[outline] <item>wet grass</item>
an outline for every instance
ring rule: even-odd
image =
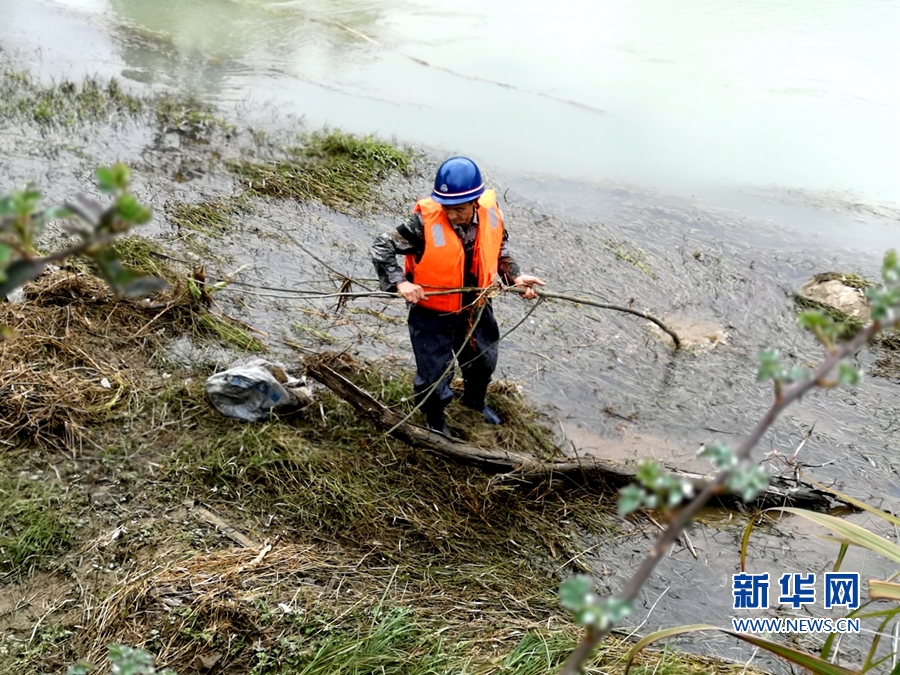
[[[164,133],[177,133],[189,141],[203,141],[216,132],[231,135],[236,131],[234,126],[216,114],[214,107],[190,97],[168,93],[157,95],[135,95],[126,91],[116,79],[102,80],[90,76],[78,82],[66,80],[56,83],[45,84],[27,72],[0,64],[0,117],[15,121],[33,123],[40,128],[68,128],[85,124],[110,124],[114,126],[130,121],[143,121],[153,124]]]
[[[197,326],[206,333],[206,337],[213,337],[226,346],[232,346],[245,351],[258,354],[265,353],[267,348],[248,328],[230,319],[209,313],[205,313],[198,317]]]
[[[303,136],[301,146],[288,148],[288,158],[276,162],[262,163],[250,161],[231,162],[229,166],[246,184],[249,192],[256,195],[307,202],[318,202],[340,211],[363,208],[375,198],[375,185],[393,172],[406,176],[411,170],[412,152],[400,149],[371,137],[360,138],[338,131]]]
[[[795,303],[801,310],[812,309],[817,310],[832,318],[839,327],[839,331],[837,335],[838,339],[842,341],[849,340],[861,330],[865,325],[858,319],[843,312],[832,306],[810,298],[805,297],[795,293],[794,298]]]
[[[14,472],[8,461],[1,461],[0,466],[0,577],[7,575],[22,576],[40,568],[45,567],[68,550],[72,543],[72,525],[60,510],[61,501],[58,493],[44,482],[41,476]]]
[[[624,242],[612,239],[606,239],[605,243],[608,249],[614,254],[616,258],[633,266],[650,279],[657,279],[656,274],[651,268],[646,260],[646,252],[639,248],[630,246]]]
[[[217,131],[232,135],[236,130],[234,126],[216,114],[215,108],[192,97],[178,96],[166,93],[160,96],[154,101],[154,112],[156,121],[160,129],[166,133],[177,133],[182,136],[195,141],[205,138]]]
[[[123,263],[149,276],[155,276],[163,279],[171,285],[176,285],[185,277],[166,262],[168,257],[160,246],[151,240],[139,235],[132,235],[125,237],[121,237],[113,243],[113,249]]]
[[[194,203],[174,202],[167,204],[166,209],[168,222],[179,230],[183,230],[211,237],[228,233],[235,227],[234,216],[246,210],[247,204],[245,199],[228,197],[223,196]]]
[[[860,275],[853,273],[826,272],[814,275],[813,280],[818,283],[835,280],[842,282],[844,285],[861,290],[876,285],[873,281],[866,279]]]
[[[32,122],[41,127],[69,127],[83,123],[118,123],[139,117],[145,110],[145,104],[141,99],[123,91],[116,80],[103,81],[93,78],[87,78],[77,83],[66,80],[48,85],[42,83],[27,73],[6,68],[0,71],[0,118]]]

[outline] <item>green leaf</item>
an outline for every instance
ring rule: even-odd
[[[624,487],[620,490],[618,504],[618,514],[623,517],[637,510],[643,502],[646,495],[645,489],[635,484],[631,484]]]
[[[114,179],[115,186],[120,190],[126,190],[128,187],[131,180],[131,172],[129,167],[123,163],[116,163],[111,168]]]
[[[900,546],[860,526],[837,517],[813,512],[793,507],[775,507],[766,511],[776,510],[800,516],[812,522],[827,528],[837,534],[841,542],[850,543],[872,551],[894,562],[900,563]]]
[[[733,469],[737,464],[737,459],[728,445],[720,441],[715,441],[709,445],[702,448],[698,452],[699,456],[708,458],[715,468],[720,471]]]
[[[584,575],[578,575],[563,582],[560,587],[559,595],[562,606],[571,611],[576,612],[582,609],[587,602],[589,596],[593,594],[593,589],[594,581],[590,576]]]
[[[779,377],[782,371],[779,353],[777,350],[765,350],[756,355],[759,362],[757,374],[757,381],[760,382],[771,379],[775,379]]]
[[[12,199],[15,211],[17,215],[24,218],[31,216],[40,201],[41,197],[41,192],[37,190],[30,184],[24,191],[17,191],[12,194]]]
[[[0,217],[7,216],[15,215],[16,211],[15,209],[13,200],[11,195],[7,195],[7,196],[0,198]]]
[[[580,627],[591,626],[599,626],[603,620],[603,611],[599,606],[587,605],[579,609],[575,614],[573,618],[574,623]]]
[[[720,632],[735,637],[767,651],[790,662],[801,666],[809,670],[816,675],[859,675],[856,672],[828,662],[819,657],[779,643],[749,634],[745,634],[707,624],[696,624],[671,628],[655,632],[642,639],[628,652],[625,670],[626,675],[630,670],[635,656],[648,645],[657,641],[686,634],[712,630]]]
[[[65,207],[57,206],[45,209],[40,213],[34,216],[33,221],[36,231],[40,231],[45,227],[47,223],[53,220],[59,220],[68,218],[73,215],[72,211]]]
[[[900,279],[900,265],[898,265],[898,255],[896,249],[890,249],[885,255],[882,268],[882,277],[885,283],[888,284],[897,283]]]
[[[74,664],[69,667],[66,672],[66,675],[86,675],[94,669],[93,667],[88,664],[84,663],[77,663],[79,664]]]
[[[143,224],[149,221],[152,216],[152,212],[147,208],[141,205],[134,196],[128,194],[120,196],[117,202],[118,212],[120,217],[124,220],[136,224]]]
[[[645,459],[641,461],[635,477],[645,488],[652,489],[656,488],[659,479],[662,473],[659,463],[650,459]]]
[[[96,171],[96,176],[99,189],[104,193],[111,194],[116,191],[116,179],[111,167],[98,167]]]
[[[0,296],[5,296],[30,281],[38,277],[43,271],[44,265],[31,260],[20,259],[9,265],[5,270],[5,274],[6,278],[0,284]]]
[[[103,249],[94,254],[93,258],[97,267],[99,273],[113,290],[118,293],[117,278],[122,269],[122,264],[114,252],[110,249]]]
[[[680,504],[684,496],[681,484],[674,483],[668,491],[667,498],[667,504],[668,508],[673,508],[679,504]]]
[[[801,312],[797,318],[797,322],[800,327],[811,330],[817,328],[827,328],[834,323],[833,319],[820,310],[812,309],[808,309]]]
[[[604,630],[618,623],[632,612],[632,605],[628,602],[612,596],[599,603],[596,594],[588,593],[584,606],[576,612],[574,619],[575,623],[580,626],[586,626],[591,625],[600,630]]]
[[[860,381],[860,373],[849,363],[843,361],[839,363],[838,370],[838,383],[844,385],[857,386]]]
[[[156,671],[153,662],[153,657],[145,651],[127,646],[123,645],[109,645],[109,658],[112,665],[112,675],[153,675]]]
[[[745,502],[751,502],[762,492],[768,487],[769,481],[769,475],[765,468],[758,465],[746,465],[732,470],[727,481],[727,486],[731,492],[740,495]]]
[[[805,380],[809,377],[809,370],[803,366],[795,365],[788,372],[786,379],[789,382],[795,382]]]

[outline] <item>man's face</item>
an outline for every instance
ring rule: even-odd
[[[441,205],[451,225],[458,227],[468,225],[474,217],[475,203],[473,202],[463,204],[450,206],[446,205]]]

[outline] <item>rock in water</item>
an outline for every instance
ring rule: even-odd
[[[842,280],[834,278],[824,279],[825,275],[817,275],[800,289],[799,294],[802,298],[831,307],[839,312],[864,324],[871,320],[870,309],[862,289],[854,286],[849,285]]]

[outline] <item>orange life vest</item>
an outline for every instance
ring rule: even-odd
[[[429,198],[418,201],[413,212],[420,213],[423,220],[425,247],[421,258],[417,263],[413,255],[407,255],[405,269],[408,278],[428,292],[463,286],[464,278],[465,252],[462,243],[446,216],[441,205]],[[477,201],[477,214],[478,228],[472,262],[479,287],[488,287],[494,282],[498,274],[498,261],[503,240],[503,217],[493,190],[487,190]],[[420,301],[419,305],[439,312],[459,312],[462,307],[462,295],[454,294],[430,296]]]

